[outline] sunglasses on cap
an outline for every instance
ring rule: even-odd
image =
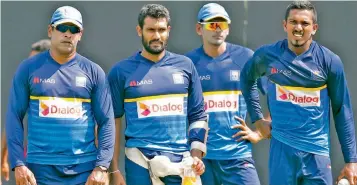
[[[81,30],[80,28],[74,25],[70,25],[60,24],[55,26],[54,26],[56,30],[57,30],[63,33],[67,32],[68,29],[72,34],[76,34],[80,32]]]
[[[220,30],[225,30],[229,28],[229,23],[227,22],[200,22],[201,26],[202,24],[203,26],[206,30],[212,31],[216,31],[217,28],[220,28]]]

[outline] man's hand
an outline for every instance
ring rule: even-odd
[[[15,173],[16,185],[35,185],[37,184],[33,173],[25,166],[17,166],[15,169]]]
[[[193,159],[193,163],[192,167],[194,171],[196,174],[197,175],[201,175],[203,174],[205,170],[205,166],[203,162],[202,163],[203,152],[197,149],[191,149],[191,151],[190,152]]]
[[[272,129],[271,125],[271,121],[269,120],[263,119],[259,119],[261,120],[256,121],[254,124],[256,128],[256,129],[263,137],[264,138],[271,138],[271,129]]]
[[[96,167],[92,172],[90,176],[89,176],[85,185],[105,185],[109,184],[108,173],[105,171],[104,171],[98,167]]]
[[[240,138],[236,140],[238,142],[243,140],[247,140],[251,142],[252,143],[256,143],[263,139],[264,139],[262,135],[259,131],[252,131],[246,124],[244,120],[236,116],[234,117],[238,122],[239,120],[240,124],[235,125],[230,128],[234,129],[238,129],[242,130],[238,132],[231,137],[233,138],[237,138],[235,137],[241,136]]]
[[[110,184],[113,185],[126,185],[126,183],[120,171],[119,170],[115,170],[115,171],[111,173],[111,180]]]
[[[1,172],[3,176],[6,181],[9,181],[10,171],[8,162],[6,161],[7,162],[3,162],[1,165]]]
[[[193,163],[192,167],[195,173],[195,174],[199,176],[203,174],[205,170],[205,166],[201,159],[200,159],[197,157],[193,157],[194,162]]]
[[[339,176],[337,180],[337,182],[343,178],[345,177],[348,181],[349,181],[350,185],[357,185],[357,163],[346,163],[344,167],[341,171]]]

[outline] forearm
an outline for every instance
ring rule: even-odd
[[[193,153],[199,155],[196,157],[200,156],[200,158],[206,154],[207,150],[207,146],[206,146],[208,130],[208,125],[206,121],[197,121],[190,124],[189,131],[189,141],[191,149],[192,152],[192,150],[194,151]],[[202,152],[201,153],[201,154],[197,152],[198,151]]]
[[[114,144],[114,139],[115,135],[114,126],[113,120],[108,119],[108,120],[105,124],[101,125],[98,126],[98,152],[96,166],[103,166],[107,168],[109,168],[109,166],[113,156]]]
[[[202,158],[204,154],[201,150],[195,149],[191,149],[190,153],[191,151],[191,156],[194,157],[198,157],[199,159],[203,159]]]
[[[2,148],[1,157],[1,164],[4,164],[2,163],[7,162],[8,154],[7,145],[5,132],[4,134],[3,132],[1,144]]]
[[[17,166],[21,166],[25,165],[24,150],[23,145],[24,137],[23,139],[24,132],[22,124],[22,119],[13,119],[15,118],[14,114],[10,113],[9,112],[7,116],[6,129],[6,138],[8,150],[8,157],[10,165],[10,168],[13,169]]]
[[[355,132],[354,125],[352,121],[348,121],[350,122],[346,122],[343,124],[336,124],[336,129],[339,140],[341,145],[342,151],[344,157],[344,161],[347,163],[353,162],[357,162],[356,144],[355,137]]]
[[[7,146],[4,146],[2,150],[2,153],[1,158],[2,156],[1,160],[1,164],[8,163],[8,151]]]
[[[119,169],[118,164],[119,164],[120,152],[120,146],[121,128],[121,118],[116,118],[115,121],[115,131],[116,129],[115,140],[114,149],[113,158],[110,167],[110,171],[115,171]]]

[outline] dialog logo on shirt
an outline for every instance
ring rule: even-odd
[[[291,102],[291,103],[299,105],[303,107],[310,106],[320,106],[321,103],[320,98],[320,91],[319,89],[309,88],[291,87],[287,87],[276,85],[276,97],[278,101],[287,102]]]
[[[204,97],[205,111],[208,112],[214,112],[233,111],[238,111],[239,107],[239,97],[240,91],[219,91],[215,92],[207,92],[203,93]]]
[[[137,108],[138,118],[155,117],[163,116],[178,115],[184,115],[184,97],[167,97],[163,98],[155,98],[146,100],[138,101],[137,102]]]
[[[81,118],[83,114],[82,107],[82,102],[80,101],[72,101],[74,100],[69,101],[61,98],[55,98],[57,99],[44,100],[40,99],[39,102],[39,116],[41,117],[54,118]]]
[[[147,116],[151,113],[150,108],[150,107],[142,103],[138,103],[141,110],[142,110],[144,111],[140,113],[142,114],[140,115]]]

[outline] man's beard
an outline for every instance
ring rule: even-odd
[[[304,46],[311,38],[312,40],[312,35],[309,36],[311,37],[304,42],[300,44],[297,43],[300,41],[295,41],[295,40],[291,42],[292,45],[297,48],[300,47]]]
[[[146,42],[144,37],[142,37],[142,44],[147,52],[154,55],[157,55],[161,53],[165,50],[166,46],[166,43],[158,40],[152,40],[148,42]],[[156,42],[159,41],[161,43],[161,47],[155,48],[151,48],[150,45],[152,42]]]

